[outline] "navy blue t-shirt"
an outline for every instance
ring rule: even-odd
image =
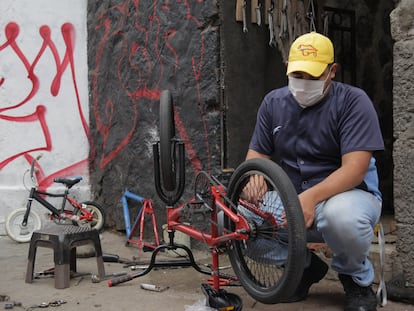
[[[371,101],[364,91],[346,84],[333,81],[328,94],[319,104],[306,108],[301,108],[289,91],[287,87],[274,90],[266,95],[258,111],[256,124],[249,148],[266,155],[275,155],[281,166],[290,177],[298,193],[303,191],[320,182],[341,166],[341,156],[347,153],[355,151],[375,151],[384,149],[383,140],[376,112]],[[374,158],[372,157],[368,171],[360,188],[371,192],[381,199],[381,194],[378,188],[378,177]]]

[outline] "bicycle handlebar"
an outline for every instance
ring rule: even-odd
[[[131,274],[127,274],[116,278],[111,279],[107,281],[109,287],[115,286],[122,283],[129,281],[135,278],[135,275]]]
[[[34,175],[33,176],[34,172],[34,166],[37,161],[41,158],[43,154],[38,155],[36,158],[33,159],[31,163],[30,174],[31,179],[33,179]]]

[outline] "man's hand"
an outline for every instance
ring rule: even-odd
[[[318,203],[314,201],[313,196],[312,196],[310,191],[305,191],[300,194],[299,195],[299,199],[302,209],[304,217],[306,228],[310,228],[312,225],[314,221],[315,215],[315,208],[317,204]]]
[[[315,209],[317,204],[328,199],[333,196],[351,189],[360,184],[363,180],[368,169],[372,153],[368,151],[355,151],[342,155],[342,166],[329,175],[326,179],[310,188],[299,194],[299,200],[301,204],[306,226],[308,228],[312,225],[315,215]]]
[[[260,201],[261,201],[263,196],[267,191],[267,185],[262,175],[251,175],[249,181],[244,188],[243,191],[242,197],[248,201],[256,205],[258,205]]]
[[[261,201],[263,196],[268,190],[266,183],[262,175],[251,175],[249,183],[244,187],[242,197],[248,201],[256,205]],[[261,158],[270,159],[269,155],[262,154],[250,148],[246,156],[246,160],[257,158]]]

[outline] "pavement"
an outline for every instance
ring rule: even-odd
[[[53,276],[47,276],[36,279],[30,284],[25,281],[29,243],[19,244],[11,240],[6,236],[0,236],[0,265],[1,269],[0,288],[0,309],[6,307],[6,303],[11,304],[15,310],[31,310],[41,306],[47,306],[57,311],[74,310],[96,310],[100,311],[123,310],[139,310],[206,311],[210,309],[205,306],[205,297],[201,289],[201,284],[207,282],[208,276],[200,273],[191,267],[171,267],[154,269],[147,274],[143,276],[113,287],[109,287],[106,281],[92,283],[91,274],[97,274],[97,265],[95,257],[77,258],[77,276],[71,278],[69,287],[64,289],[55,289]],[[239,295],[243,302],[243,310],[260,311],[303,311],[307,310],[334,311],[343,310],[344,295],[342,287],[339,281],[328,275],[334,275],[332,271],[320,282],[312,286],[307,300],[298,303],[266,305],[255,301],[239,286],[222,287],[227,291]],[[136,245],[125,245],[125,235],[119,232],[107,230],[101,234],[101,244],[103,252],[117,255],[122,258],[138,260],[144,262],[148,262],[152,252],[141,252]],[[53,267],[53,250],[42,247],[38,247],[35,263],[35,271],[44,271]],[[391,311],[414,311],[414,305],[390,301],[385,307],[378,307],[378,310]],[[133,273],[129,268],[120,263],[112,262],[105,262],[106,275],[117,273]],[[199,249],[192,251],[196,261],[201,265],[210,263],[208,251]],[[149,284],[157,286],[163,290],[159,292],[142,289],[141,284]],[[174,260],[169,256],[159,253],[156,260]],[[82,246],[77,249],[79,255],[83,251],[87,253],[88,246]],[[222,258],[219,265],[226,265],[226,258]],[[64,301],[63,305],[54,302]]]

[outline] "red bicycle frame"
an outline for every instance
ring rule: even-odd
[[[186,234],[198,240],[203,241],[210,247],[216,247],[230,240],[242,240],[248,238],[249,226],[245,218],[240,215],[235,214],[227,205],[223,203],[223,196],[225,192],[222,186],[211,186],[212,194],[214,198],[211,212],[211,229],[209,234],[193,226],[180,222],[181,212],[185,206],[194,202],[194,199],[186,204],[175,207],[167,207],[167,224],[168,230],[176,230]],[[218,219],[217,215],[221,210],[235,225],[234,231],[228,232],[225,230],[219,235],[219,231]]]
[[[66,198],[69,203],[75,208],[77,208],[82,211],[82,213],[79,217],[79,220],[83,220],[92,221],[94,216],[92,212],[83,207],[83,205],[72,198],[68,196]],[[69,214],[69,211],[63,209],[63,213],[68,214]]]
[[[220,185],[215,185],[210,187],[214,199],[211,208],[211,221],[210,234],[191,225],[180,222],[181,212],[189,204],[197,204],[194,198],[185,204],[175,207],[167,207],[167,226],[168,230],[176,230],[196,239],[205,242],[211,249],[212,262],[211,271],[212,279],[209,281],[213,286],[215,290],[219,290],[220,286],[230,282],[238,278],[232,277],[223,279],[223,276],[219,272],[219,257],[220,253],[217,247],[231,240],[244,240],[248,239],[248,234],[250,230],[250,226],[244,217],[235,213],[223,202],[225,193],[224,187]],[[234,225],[232,231],[227,230],[224,228],[220,233],[218,214],[221,211]]]

